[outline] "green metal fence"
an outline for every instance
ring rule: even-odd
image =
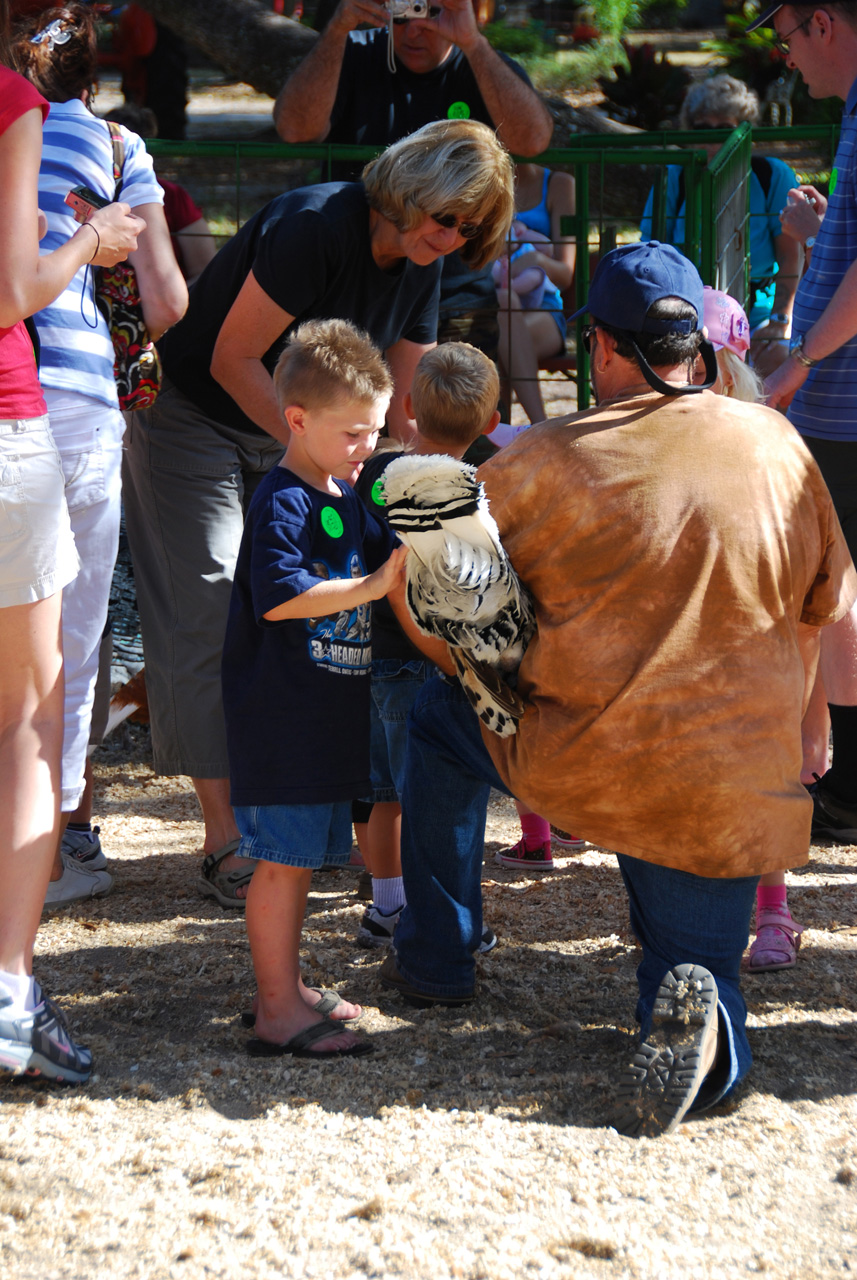
[[[546,151],[535,162],[572,173],[576,183],[576,214],[563,220],[562,235],[574,237],[577,246],[574,291],[577,307],[585,302],[596,258],[622,241],[635,240],[648,191],[653,188],[653,237],[665,239],[667,168],[675,164],[683,168],[686,234],[683,249],[697,266],[705,282],[728,291],[744,304],[747,298],[749,274],[749,182],[751,145],[761,152],[772,147],[795,168],[802,181],[825,175],[832,163],[838,131],[835,127],[755,129],[743,123],[735,130],[671,131],[634,135],[579,135],[563,148]],[[171,142],[153,139],[147,142],[159,174],[187,186],[222,241],[278,192],[324,179],[331,162],[361,163],[376,155],[376,148],[251,142]],[[588,361],[579,339],[579,332],[569,335],[570,374],[577,384],[577,406],[584,409],[590,403]],[[710,161],[702,141],[722,144]]]

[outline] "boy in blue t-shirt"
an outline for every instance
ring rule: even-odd
[[[237,856],[258,859],[247,896],[246,921],[257,984],[254,1007],[256,1035],[247,1045],[251,1056],[354,1056],[372,1049],[339,1023],[361,1016],[360,1007],[302,984],[299,957],[300,936],[312,870],[325,863],[347,864],[351,846],[350,803],[369,790],[370,605],[402,581],[405,554],[386,525],[376,521],[346,482],[374,448],[393,391],[390,373],[370,339],[344,320],[311,321],[296,329],[273,374],[278,401],[291,434],[283,460],[261,483],[251,502],[238,558],[223,655],[223,682],[232,801],[242,839]]]
[[[405,899],[400,858],[401,795],[403,785],[408,711],[434,667],[403,631],[388,601],[382,600],[372,607],[371,760],[373,807],[358,831],[358,841],[372,875],[373,902],[364,915],[356,940],[361,946],[374,947],[390,944]],[[450,342],[426,352],[417,365],[405,404],[407,412],[417,423],[413,454],[443,454],[460,459],[478,437],[497,428],[499,381],[496,368],[484,353],[468,343]],[[389,463],[402,455],[401,449],[379,450],[364,466],[354,487],[372,512],[385,519],[382,477]],[[478,949],[489,951],[496,941],[491,930],[485,930]]]

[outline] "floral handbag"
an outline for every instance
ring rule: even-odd
[[[120,409],[124,411],[148,408],[154,402],[160,390],[162,374],[160,357],[150,337],[144,320],[136,272],[128,262],[121,262],[110,268],[99,268],[95,291],[96,303],[107,321],[114,346],[114,372]],[[119,199],[125,155],[124,141],[118,126],[113,121],[107,121],[113,146],[114,179],[116,184],[114,199]]]

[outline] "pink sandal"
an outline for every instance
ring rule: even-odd
[[[746,968],[751,971],[760,972],[787,969],[795,966],[797,953],[800,946],[800,934],[805,930],[793,920],[789,913],[775,910],[768,910],[757,913],[756,935],[750,947],[746,962]]]

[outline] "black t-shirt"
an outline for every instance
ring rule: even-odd
[[[389,556],[396,539],[389,527],[373,518],[348,484],[338,481],[339,497],[315,489],[280,465],[265,476],[251,502],[237,562],[222,661],[223,692],[233,805],[313,804],[358,798],[370,791],[369,731],[371,648],[371,617],[368,603],[327,616],[270,622],[263,614],[324,580],[353,578],[376,570]]]
[[[332,143],[386,146],[439,119],[473,119],[493,128],[503,122],[491,119],[468,60],[460,49],[454,46],[450,55],[440,66],[427,73],[414,73],[398,62],[395,75],[387,67],[387,28],[351,32],[347,42],[327,141]],[[498,54],[527,85],[532,84],[522,67],[504,54]]]
[[[209,373],[211,358],[221,326],[251,270],[259,286],[280,307],[300,320],[331,318],[348,319],[367,331],[381,351],[403,338],[427,345],[436,340],[440,263],[419,267],[403,257],[390,271],[379,268],[372,255],[369,236],[369,206],[361,183],[333,183],[294,190],[274,199],[245,224],[208,265],[192,289],[187,313],[159,342],[165,373],[198,407],[215,420],[245,430],[262,433]],[[263,357],[264,366],[272,372],[286,339],[283,333]]]
[[[424,656],[409,640],[402,629],[388,600],[385,596],[372,604],[372,659],[394,659],[403,661],[424,660]],[[386,509],[377,486],[384,472],[391,462],[403,455],[401,450],[385,449],[372,455],[364,464],[354,486],[356,493],[361,497],[372,514],[379,520],[387,523]]]
[[[457,46],[440,66],[427,73],[413,73],[398,61],[395,75],[387,68],[387,28],[379,28],[349,33],[327,141],[332,143],[386,146],[439,119],[473,119],[494,128],[502,122],[493,120],[486,106],[467,58]],[[444,316],[483,307],[497,308],[496,294],[489,266],[478,273],[465,266],[457,253],[444,257],[440,310]],[[527,85],[532,85],[524,69],[505,54],[498,55]],[[333,166],[336,177],[358,177],[362,166]]]

